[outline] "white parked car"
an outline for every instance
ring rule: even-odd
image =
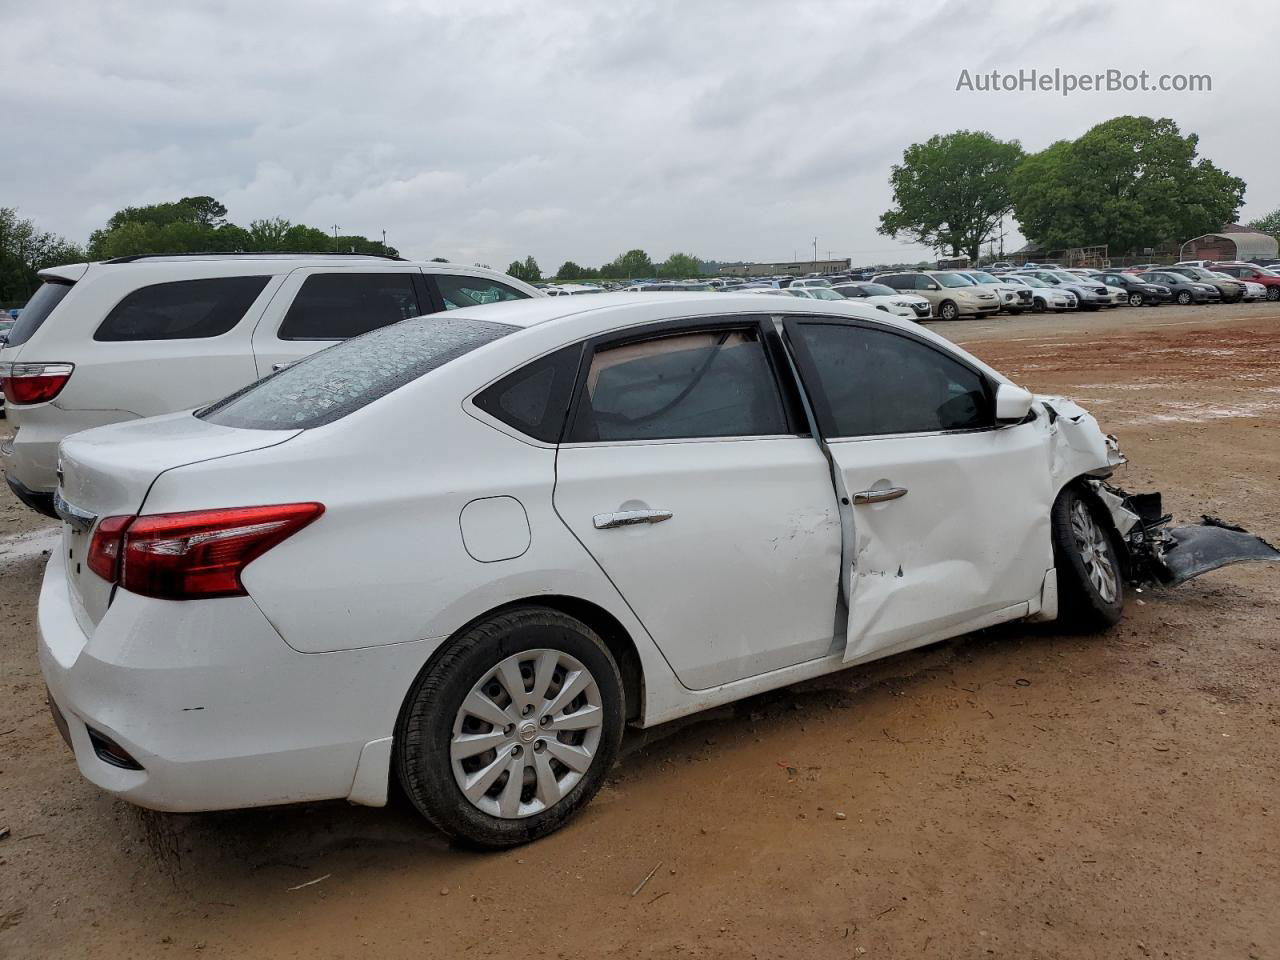
[[[1019,314],[1025,309],[1031,309],[1032,305],[1030,296],[1026,294],[1026,289],[1018,285],[1010,284],[985,271],[973,270],[961,270],[956,272],[972,281],[979,286],[990,290],[995,293],[1000,303],[1000,310],[1015,315]]]
[[[561,283],[559,284],[550,284],[540,289],[548,296],[562,296],[606,293],[605,289],[601,286],[592,284]]]
[[[793,280],[789,288],[831,287],[832,285],[829,279],[818,277],[810,277]]]
[[[917,320],[929,319],[931,312],[931,304],[929,300],[915,294],[898,290],[883,284],[866,281],[854,281],[835,285],[831,288],[843,297],[866,304],[888,313]]]
[[[1051,310],[1058,313],[1078,308],[1078,298],[1070,291],[1053,285],[1031,274],[1015,274],[1011,275],[1003,275],[999,278],[1007,283],[1027,288],[1031,295],[1031,310],[1036,313],[1043,313]]]
[[[1280,556],[1251,535],[1221,527],[1163,528],[1158,499],[1136,499],[1102,482],[1123,459],[1089,414],[1066,399],[1036,398],[940,336],[870,308],[783,296],[618,294],[608,299],[534,299],[409,320],[321,351],[207,408],[79,433],[61,444],[63,541],[48,562],[38,608],[40,660],[55,716],[86,778],[131,802],[162,810],[193,811],[335,798],[381,806],[394,778],[418,810],[452,837],[490,848],[527,842],[559,827],[596,793],[611,770],[625,723],[643,727],[1004,621],[1059,618],[1079,628],[1103,629],[1120,618],[1127,573],[1173,582],[1237,558]]]
[[[269,254],[136,256],[41,270],[42,283],[0,350],[0,379],[15,437],[0,448],[0,460],[9,486],[25,504],[52,516],[58,443],[66,436],[88,428],[180,410],[207,403],[330,344],[418,314],[543,295],[537,289],[511,277],[481,268],[435,262],[418,263],[382,256]]]

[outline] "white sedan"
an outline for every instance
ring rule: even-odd
[[[891,314],[918,320],[928,319],[931,314],[932,306],[929,300],[921,296],[905,291],[900,291],[883,284],[866,281],[857,281],[837,284],[832,289],[843,297],[862,303]]]
[[[1089,414],[1066,399],[1036,398],[942,337],[868,307],[791,297],[688,294],[615,294],[608,298],[539,298],[406,320],[312,355],[208,408],[78,433],[62,443],[57,505],[64,538],[49,560],[38,604],[39,654],[54,716],[87,779],[130,802],[162,810],[193,811],[335,798],[381,806],[396,780],[418,810],[451,837],[489,849],[527,842],[560,827],[597,792],[614,763],[625,724],[643,727],[1004,621],[1061,619],[1078,628],[1103,629],[1120,618],[1127,575],[1173,582],[1247,554],[1272,557],[1262,540],[1222,527],[1163,528],[1159,504],[1102,483],[1122,460]]]

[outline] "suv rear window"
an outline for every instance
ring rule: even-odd
[[[27,342],[72,288],[73,282],[57,280],[47,280],[37,289],[23,309],[19,317],[10,330],[7,340],[8,346],[16,346]]]
[[[307,429],[331,423],[468,352],[520,329],[513,325],[435,315],[415,318],[388,326],[320,351],[196,413],[197,417],[227,427],[270,430]]]
[[[93,340],[103,342],[141,341],[208,338],[225,334],[237,325],[267,284],[269,276],[241,276],[168,282],[141,287],[124,297],[106,316],[94,334]]]

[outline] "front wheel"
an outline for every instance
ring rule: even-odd
[[[1044,298],[1036,297],[1033,301],[1033,306],[1032,308],[1034,313],[1045,313],[1047,308]]]
[[[1188,291],[1182,291],[1177,294],[1176,300],[1178,304],[1183,306],[1191,304],[1193,297]]]
[[[623,687],[617,664],[599,636],[581,621],[549,608],[525,607],[498,614],[469,628],[453,640],[439,661],[419,678],[406,701],[396,739],[396,758],[400,781],[414,806],[449,837],[477,847],[496,849],[519,845],[542,837],[561,827],[597,793],[616,757],[624,722]]]
[[[1144,300],[1142,294],[1137,292],[1129,293],[1128,300],[1129,305],[1133,307],[1138,307],[1143,305]]]
[[[1280,286],[1271,286],[1267,288],[1266,299],[1271,302],[1280,301]]]
[[[1088,632],[1101,632],[1119,621],[1123,609],[1124,591],[1120,562],[1110,532],[1111,526],[1097,502],[1078,487],[1071,486],[1064,489],[1055,502],[1051,514],[1051,522],[1059,601],[1059,619],[1070,628]]]
[[[959,314],[958,308],[954,302],[948,301],[944,301],[939,308],[939,319],[947,321],[957,320]]]

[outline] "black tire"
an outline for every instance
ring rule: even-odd
[[[1046,312],[1047,306],[1045,300],[1037,296],[1033,301],[1033,306],[1032,308],[1033,312],[1038,314]]]
[[[938,312],[939,320],[950,321],[958,319],[959,314],[958,308],[954,302],[948,300],[940,304]]]
[[[1069,485],[1059,495],[1051,510],[1051,529],[1058,590],[1059,620],[1066,628],[1084,632],[1102,632],[1118,622],[1122,614],[1124,599],[1124,579],[1115,541],[1113,524],[1095,498],[1079,486]],[[1110,588],[1114,595],[1110,600],[1096,586],[1073,522],[1073,511],[1083,509],[1100,535],[1100,553],[1105,559],[1104,566],[1110,569]]]
[[[1185,290],[1178,293],[1176,297],[1176,302],[1180,305],[1185,306],[1191,304],[1193,298],[1190,292]]]
[[[1280,286],[1269,286],[1267,289],[1266,299],[1270,302],[1280,301]]]
[[[616,759],[624,724],[624,689],[617,663],[599,636],[581,621],[548,607],[529,606],[511,609],[474,624],[452,639],[443,655],[418,677],[402,708],[395,739],[395,766],[404,792],[415,808],[450,838],[470,846],[486,849],[508,848],[533,841],[560,828],[596,795]],[[563,797],[543,811],[524,817],[507,819],[484,812],[467,799],[455,779],[450,754],[450,745],[458,712],[475,685],[505,659],[526,650],[551,649],[567,654],[587,668],[599,689],[603,719],[600,741],[588,768]]]
[[[1144,296],[1139,292],[1134,292],[1129,294],[1128,299],[1128,304],[1133,307],[1136,307],[1144,305]]]

